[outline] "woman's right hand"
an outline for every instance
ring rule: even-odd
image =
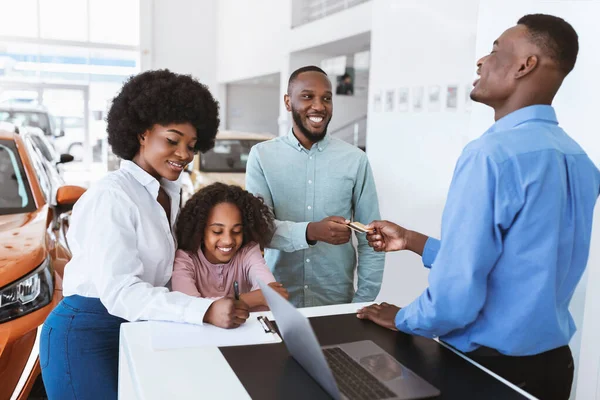
[[[247,304],[240,300],[236,300],[229,298],[222,298],[213,302],[206,312],[203,321],[219,327],[229,329],[238,327],[245,322],[249,315],[249,308]]]

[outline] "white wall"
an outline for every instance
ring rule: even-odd
[[[253,85],[227,84],[227,120],[226,129],[250,132],[267,132],[278,136],[278,125],[277,120],[279,115],[280,91],[278,86]]]
[[[455,163],[467,139],[469,115],[465,110],[463,90],[459,94],[459,108],[453,111],[429,111],[427,103],[422,112],[377,111],[371,100],[369,104],[367,138],[367,151],[373,170],[377,186],[382,217],[439,238],[442,211]],[[373,99],[376,94],[405,87],[410,88],[454,84],[464,87],[466,82],[472,81],[475,69],[475,39],[478,0],[458,0],[450,2],[443,0],[407,0],[400,2],[393,0],[374,0],[371,40],[371,65],[369,98]],[[427,270],[422,265],[420,258],[408,252],[387,254],[383,286],[379,298],[403,305],[408,304],[427,287]]]
[[[288,53],[287,39],[291,26],[291,0],[218,0],[218,31],[217,35],[218,51],[217,69],[219,82],[228,82],[280,72],[283,61],[283,57]]]
[[[141,61],[142,70],[167,68],[174,72],[190,74],[209,87],[214,96],[218,95],[216,73],[217,43],[214,39],[217,31],[216,19],[217,7],[217,0],[146,0],[140,2],[141,10],[140,28],[141,32],[140,38],[142,53]]]
[[[368,98],[365,96],[348,96],[334,95],[333,101],[334,107],[333,117],[328,128],[328,132],[333,132],[339,128],[344,126],[351,122],[367,115],[368,105]],[[336,84],[334,75],[331,77],[334,93]]]

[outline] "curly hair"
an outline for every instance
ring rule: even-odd
[[[107,116],[107,123],[108,141],[115,155],[130,161],[140,150],[139,136],[156,124],[165,125],[176,123],[189,123],[197,130],[197,141],[194,150],[204,152],[213,148],[219,124],[219,106],[207,87],[188,75],[177,74],[165,69],[144,72],[129,78],[113,101]]]
[[[231,203],[236,205],[242,214],[243,236],[242,246],[255,241],[262,249],[269,243],[275,230],[273,213],[260,197],[256,197],[247,191],[238,186],[219,183],[214,183],[203,188],[193,195],[186,203],[179,215],[176,226],[176,236],[179,248],[189,252],[196,252],[202,245],[204,238],[204,233],[210,211],[216,205],[222,203]]]

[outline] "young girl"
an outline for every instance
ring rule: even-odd
[[[234,282],[238,282],[240,299],[252,309],[265,309],[267,304],[258,286],[258,279],[267,283],[287,299],[287,290],[280,284],[276,282],[261,253],[261,248],[269,242],[274,231],[274,218],[269,208],[258,198],[237,186],[215,183],[200,190],[184,205],[177,223],[176,232],[179,249],[176,254],[172,279],[172,289],[192,296],[208,298],[234,297]]]

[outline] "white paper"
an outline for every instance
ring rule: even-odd
[[[233,329],[223,329],[210,324],[198,325],[154,321],[150,322],[151,343],[154,350],[162,350],[211,346],[221,347],[258,344],[275,343],[281,342],[281,338],[277,334],[265,332],[263,327],[255,316],[251,316],[244,324],[237,328]]]

